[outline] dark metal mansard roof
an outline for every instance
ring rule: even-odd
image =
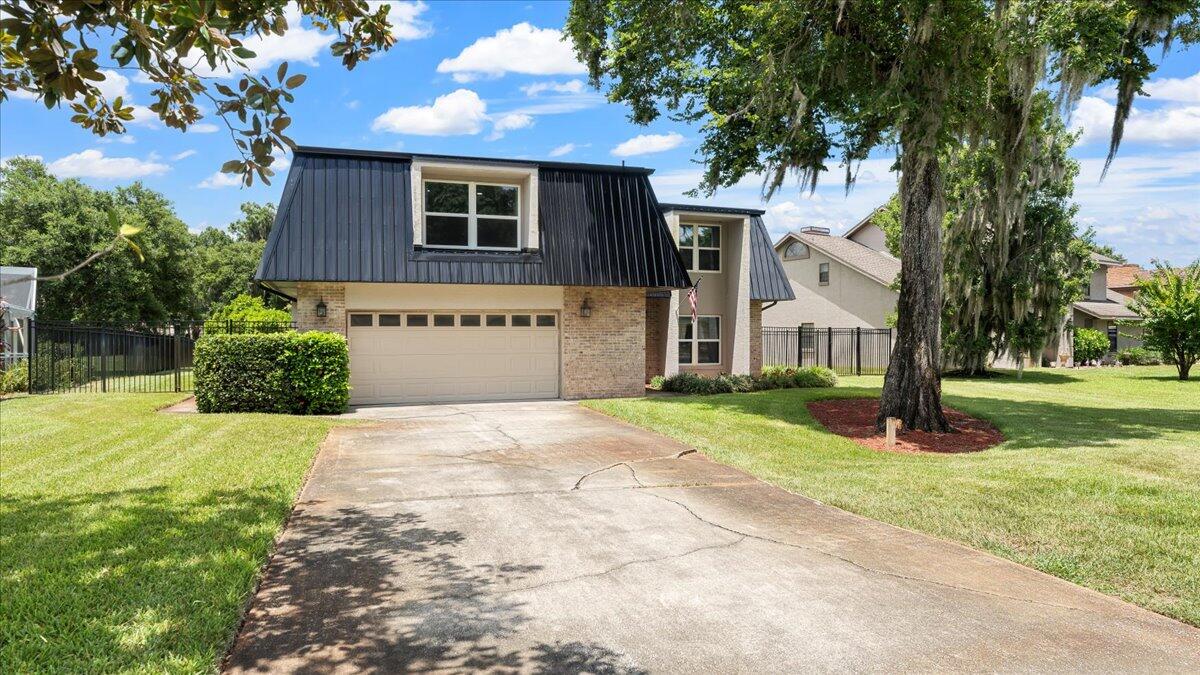
[[[649,169],[550,162],[478,160],[498,164],[538,167],[539,250],[519,252],[452,251],[413,248],[410,164],[414,157],[436,159],[440,156],[344,150],[298,147],[256,278],[263,281],[320,281],[617,286],[683,288],[691,282],[666,226],[648,178]]]
[[[751,280],[750,299],[770,301],[795,300],[795,295],[781,261],[776,252],[761,216],[754,214],[751,218],[751,251],[750,272]]]

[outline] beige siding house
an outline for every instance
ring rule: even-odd
[[[856,328],[885,328],[889,314],[895,311],[898,292],[891,287],[900,271],[900,262],[881,250],[876,250],[855,240],[831,235],[825,228],[806,228],[786,235],[774,244],[796,299],[777,303],[763,311],[763,325],[773,327]],[[882,231],[873,225],[858,229],[857,234],[862,240],[875,241],[882,247]]]

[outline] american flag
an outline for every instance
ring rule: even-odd
[[[700,283],[699,278],[689,290],[687,295],[690,307],[692,323],[694,327],[697,320],[698,296],[698,287]]]

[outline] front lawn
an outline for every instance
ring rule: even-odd
[[[587,406],[686,442],[716,460],[742,469],[767,481],[849,511],[973,546],[1199,626],[1200,620],[1200,382],[1178,382],[1171,367],[1030,371],[1021,382],[1011,376],[989,380],[944,379],[945,403],[995,423],[1009,440],[982,453],[959,455],[905,455],[872,451],[828,432],[809,415],[804,402],[827,397],[878,396],[882,377],[845,378],[837,389],[788,390],[706,397],[628,399],[586,402]]]
[[[187,415],[156,413],[155,409],[183,398],[178,394],[72,394],[22,397],[0,402],[0,660],[7,672],[213,671],[237,625],[245,600],[298,491],[316,449],[333,422],[327,419],[258,415]]]

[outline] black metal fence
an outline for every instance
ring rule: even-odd
[[[886,372],[890,359],[892,344],[892,329],[848,328],[815,328],[799,327],[795,328],[763,327],[763,366],[825,366],[840,374],[882,374]]]
[[[29,393],[104,392],[147,393],[192,391],[192,362],[196,340],[204,333],[260,333],[290,331],[294,326],[288,322],[183,321],[123,327],[84,325],[66,322],[30,320],[28,371]]]

